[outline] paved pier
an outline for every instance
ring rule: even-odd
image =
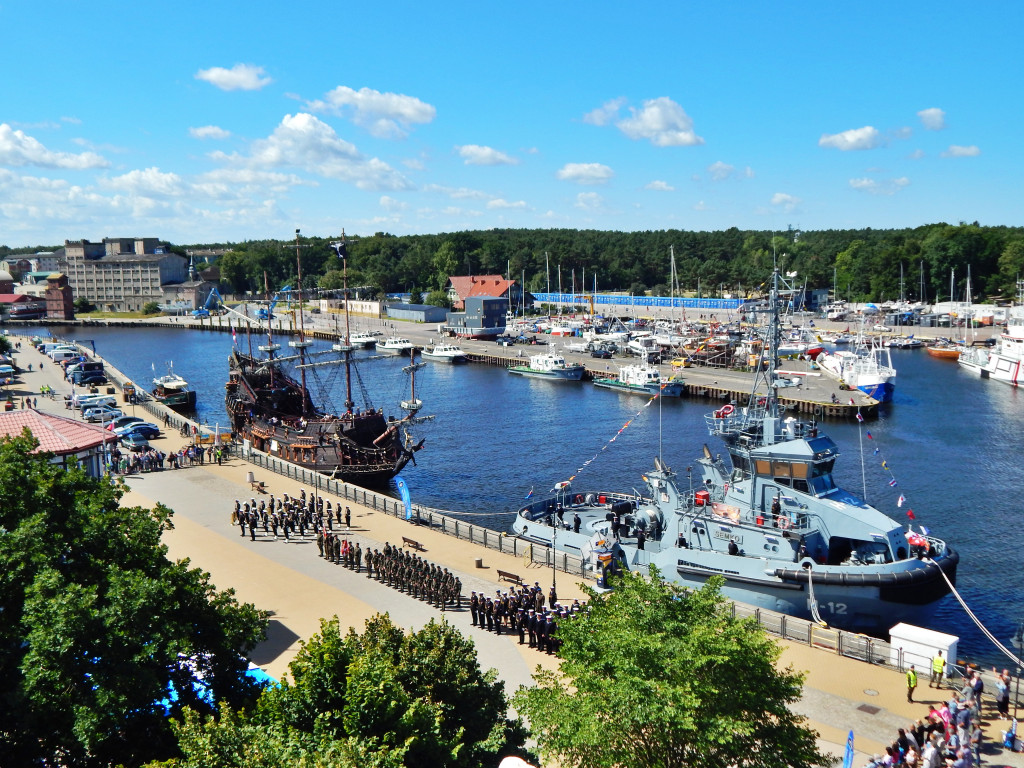
[[[423,602],[318,557],[314,538],[275,542],[262,535],[253,543],[229,523],[234,499],[246,500],[254,496],[245,477],[252,470],[275,497],[300,491],[295,482],[231,457],[223,466],[208,465],[130,476],[125,503],[151,506],[159,500],[175,509],[175,529],[164,536],[172,558],[190,558],[193,564],[210,572],[215,586],[234,589],[240,599],[272,612],[268,638],[252,654],[253,660],[275,677],[283,675],[301,640],[318,631],[320,618],[338,615],[343,626],[361,627],[368,616],[387,611],[400,626],[415,628],[442,616],[475,642],[482,667],[497,669],[509,692],[531,681],[531,671],[538,665],[553,667],[556,659],[521,645],[511,635],[498,636],[471,626],[468,609],[441,613]],[[854,729],[857,751],[854,766],[862,766],[896,737],[896,730],[927,714],[927,704],[939,702],[939,691],[927,688],[928,671],[922,670],[915,704],[906,703],[904,675],[884,667],[867,664],[820,649],[784,642],[782,663],[807,673],[802,699],[794,706],[820,734],[821,747],[837,756],[842,755],[848,730]],[[376,547],[410,536],[424,545],[423,557],[460,575],[464,593],[505,589],[497,580],[497,570],[509,570],[549,588],[552,576],[550,569],[526,567],[521,559],[483,548],[348,502],[353,514],[351,539]],[[69,416],[61,398],[73,388],[61,378],[60,369],[36,351],[25,347],[16,357],[23,370],[31,362],[34,368],[9,388],[17,399],[37,393],[41,384],[50,384],[58,393],[54,400],[39,398],[39,409]],[[1002,725],[989,702],[985,707],[988,745],[983,755],[985,764],[1024,767],[1024,756],[997,748]],[[560,572],[557,576],[559,600],[570,600],[583,594],[572,577]],[[160,450],[175,450],[183,440],[173,432],[153,442]],[[476,568],[476,559],[482,558],[484,568]]]

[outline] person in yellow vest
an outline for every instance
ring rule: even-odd
[[[941,650],[938,650],[936,655],[932,661],[930,682],[929,687],[935,686],[941,688],[942,682],[944,675],[946,663]]]
[[[906,674],[907,688],[907,701],[913,704],[913,695],[917,685],[917,674],[915,670],[915,666],[912,664]]]

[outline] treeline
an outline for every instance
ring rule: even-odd
[[[1017,280],[1024,271],[1024,227],[985,227],[976,223],[951,225],[940,223],[899,230],[832,230],[778,233],[735,229],[709,232],[670,230],[637,232],[555,229],[509,229],[401,236],[379,233],[348,243],[349,286],[369,286],[381,293],[401,291],[427,295],[442,288],[450,275],[508,273],[534,292],[562,289],[580,292],[607,291],[667,295],[670,290],[670,249],[674,250],[678,290],[689,295],[716,296],[726,293],[746,295],[760,287],[770,274],[775,254],[783,271],[797,273],[796,282],[809,288],[834,288],[841,298],[857,301],[881,301],[900,297],[902,268],[904,297],[932,302],[949,298],[951,273],[955,273],[955,294],[964,297],[970,268],[973,298],[1015,297]],[[231,247],[218,261],[222,280],[233,292],[275,290],[298,281],[294,241],[261,240],[227,245],[196,245],[188,247]],[[326,238],[304,238],[299,245],[304,284],[330,289],[342,286],[341,264]]]

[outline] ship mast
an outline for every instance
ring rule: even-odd
[[[295,245],[297,272],[297,285],[299,301],[299,341],[290,343],[291,347],[298,347],[300,358],[300,370],[302,394],[302,409],[304,416],[310,413],[310,404],[306,381],[305,366],[305,351],[309,344],[305,339],[304,330],[304,314],[302,309],[303,301],[300,249],[306,246],[300,244],[300,231],[297,227],[295,231]]]
[[[343,229],[340,241],[333,242],[331,246],[342,261],[343,267],[343,293],[345,305],[345,342],[343,350],[345,365],[345,373],[346,395],[345,406],[347,411],[352,412],[354,405],[352,397],[350,362],[351,349],[350,336],[349,293],[347,285],[347,240]]]

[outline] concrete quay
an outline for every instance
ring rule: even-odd
[[[482,667],[496,669],[510,692],[531,682],[531,671],[539,665],[552,668],[557,660],[521,645],[509,635],[498,636],[471,626],[468,610],[440,612],[385,585],[318,558],[313,538],[287,543],[259,535],[254,543],[229,523],[234,499],[248,500],[253,495],[246,476],[252,470],[274,496],[299,492],[296,482],[255,467],[233,456],[223,466],[206,465],[126,477],[128,490],[123,503],[150,506],[160,501],[175,509],[175,529],[165,536],[171,558],[189,558],[193,564],[211,573],[215,586],[235,589],[238,598],[272,612],[267,640],[254,650],[252,659],[276,678],[284,674],[301,641],[318,630],[320,619],[338,614],[343,627],[361,628],[366,618],[387,611],[396,623],[414,629],[442,616],[475,642]],[[855,730],[855,766],[862,766],[896,737],[896,730],[927,714],[927,707],[951,695],[926,687],[927,674],[922,674],[915,704],[906,703],[904,675],[888,668],[864,663],[810,646],[784,642],[781,663],[807,675],[802,697],[794,706],[819,733],[822,749],[841,757],[849,729]],[[460,575],[465,592],[505,589],[497,579],[497,570],[511,570],[547,588],[552,572],[542,568],[525,569],[522,559],[484,549],[349,502],[354,517],[350,539],[376,548],[412,535],[426,547],[421,556]],[[16,359],[21,368],[34,367],[9,388],[16,400],[35,395],[46,383],[57,391],[56,399],[39,398],[39,409],[67,416],[62,397],[74,389],[48,359],[24,344]],[[1024,767],[1024,756],[999,748],[1001,724],[989,702],[985,707],[986,764]],[[573,578],[561,573],[556,575],[560,600],[571,600],[584,594]],[[184,439],[173,432],[156,439],[153,444],[165,452],[181,447]],[[484,568],[475,567],[479,557]]]

